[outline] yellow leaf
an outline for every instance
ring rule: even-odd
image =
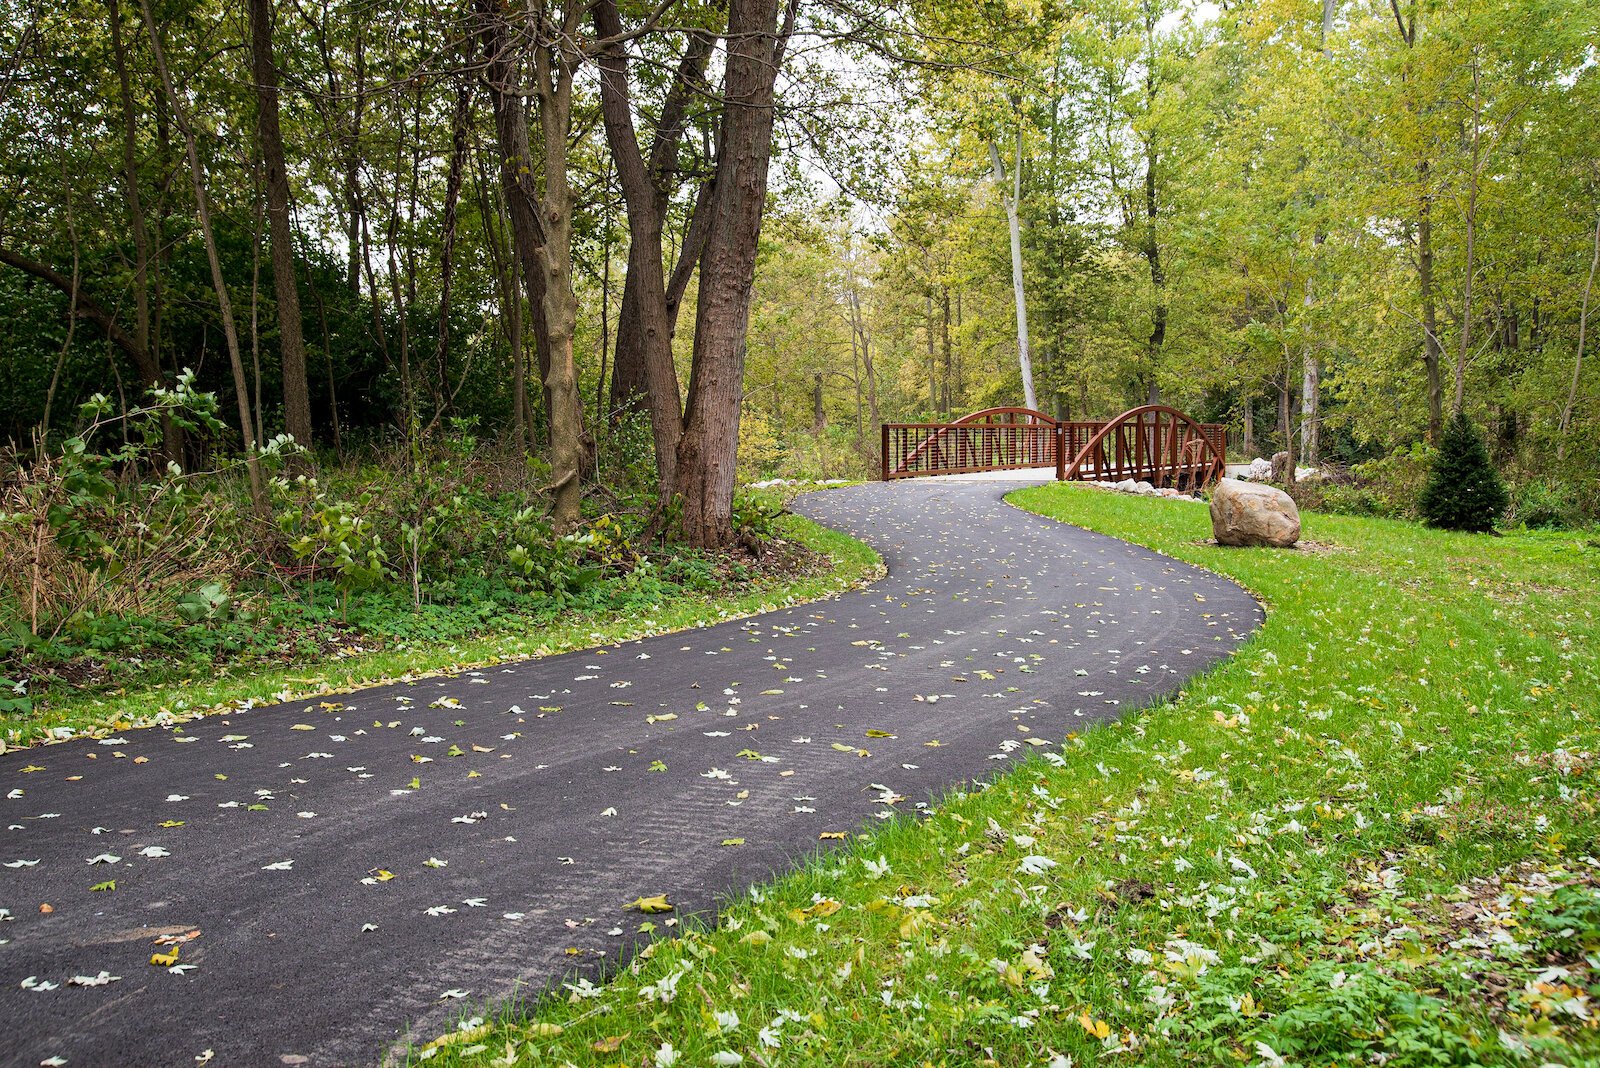
[[[1083,1028],[1092,1036],[1099,1039],[1104,1039],[1110,1036],[1111,1030],[1108,1024],[1102,1020],[1092,1019],[1086,1012],[1080,1015],[1078,1021]]]
[[[769,944],[772,940],[772,936],[769,932],[762,930],[756,930],[747,934],[740,939],[741,943],[749,945],[762,946]]]
[[[848,745],[842,743],[834,742],[830,747],[836,751],[843,752],[855,752],[856,750],[854,746]]]
[[[878,729],[869,729],[865,732],[867,737],[872,738],[895,738],[897,736],[889,732]]]
[[[847,832],[841,831],[831,831],[827,832],[823,832],[819,834],[819,840],[843,840],[847,838]]]
[[[621,1035],[609,1036],[592,1044],[591,1049],[598,1053],[607,1054],[616,1052],[621,1046],[623,1042],[632,1032]]]
[[[158,952],[151,955],[149,964],[161,967],[170,967],[178,962],[181,946],[175,945],[167,953]]]
[[[729,838],[721,841],[721,847],[728,847],[743,846],[746,840],[742,838]]]
[[[301,723],[303,724],[295,724],[289,729],[297,731],[312,731],[316,729],[313,725]]]
[[[176,820],[169,820],[159,823],[160,827],[169,829],[183,826],[186,821]]]
[[[673,911],[674,906],[668,902],[667,895],[660,894],[648,897],[642,896],[624,906],[625,908],[636,909],[647,914],[668,912]]]
[[[899,937],[903,939],[909,939],[923,926],[933,921],[930,914],[923,911],[913,910],[906,915],[899,925]]]
[[[562,1034],[564,1029],[561,1025],[550,1023],[540,1022],[528,1026],[525,1030],[534,1036],[543,1038],[556,1037]]]
[[[373,869],[368,873],[381,883],[396,878],[393,872],[385,869]]]

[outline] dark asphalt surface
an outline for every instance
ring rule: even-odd
[[[643,918],[623,903],[663,892],[684,912],[703,908],[819,848],[819,833],[854,829],[1006,768],[1034,748],[1153,700],[1229,653],[1262,619],[1254,599],[1221,578],[1125,543],[1033,516],[1000,502],[1015,483],[908,480],[827,491],[799,499],[795,510],[871,542],[889,565],[886,579],[837,599],[678,634],[440,678],[4,755],[0,769],[0,1064],[187,1065],[209,1048],[215,1065],[370,1065],[407,1034],[428,1039],[476,1001],[541,987],[579,965],[615,958]],[[158,937],[201,932],[179,948],[180,971],[150,965]]]

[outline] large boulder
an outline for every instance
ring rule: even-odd
[[[1231,546],[1266,546],[1291,547],[1299,540],[1300,522],[1296,505],[1289,495],[1272,486],[1226,478],[1219,481],[1212,492],[1210,510],[1215,538],[1219,544]]]

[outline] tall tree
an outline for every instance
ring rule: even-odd
[[[619,317],[611,395],[613,409],[625,409],[642,400],[649,408],[659,483],[665,495],[674,487],[678,444],[683,432],[683,410],[672,347],[680,303],[708,233],[709,212],[698,209],[709,197],[711,185],[702,186],[675,269],[667,276],[663,262],[663,234],[670,198],[675,190],[677,158],[692,99],[705,91],[704,74],[716,37],[708,31],[691,32],[659,111],[648,160],[641,151],[634,124],[624,28],[614,0],[599,0],[594,7],[595,26],[603,45],[599,55],[601,101],[606,134],[626,206],[630,240],[628,267]]]
[[[766,203],[774,121],[775,82],[800,0],[787,0],[783,27],[779,29],[779,0],[729,0],[726,61],[713,190],[707,204],[709,233],[701,257],[693,355],[683,434],[678,445],[676,492],[681,501],[680,524],[685,538],[693,545],[710,548],[726,545],[733,540],[732,514],[748,320],[757,249]]]
[[[280,120],[279,77],[273,46],[273,13],[271,0],[248,0],[251,54],[257,106],[257,119],[271,247],[281,363],[285,429],[300,445],[311,446],[313,437],[293,231],[291,224],[290,192]]]
[[[1021,194],[1023,131],[1019,120],[1015,134],[1015,146],[1010,189],[1006,189],[1006,173],[997,147],[992,141],[989,146],[995,182],[1000,190],[1007,218],[1010,241],[1012,277],[1016,319],[1017,354],[1026,407],[1035,410],[1038,406],[1034,386],[1023,270],[1023,262],[1019,205]]]
[[[577,304],[572,275],[573,206],[568,159],[575,73],[583,59],[577,36],[588,6],[578,0],[531,4],[514,24],[496,0],[478,0],[478,11],[501,159],[502,183],[516,252],[528,290],[549,422],[552,523],[559,532],[569,530],[580,521],[581,481],[588,444],[574,355]],[[526,77],[531,74],[532,104],[538,120],[540,157],[536,165],[529,136]]]
[[[256,437],[231,299],[213,227],[205,171],[200,159],[194,130],[175,86],[166,58],[159,25],[152,13],[151,0],[139,0],[149,36],[152,54],[165,98],[183,139],[195,202],[232,373],[252,502],[257,515],[265,516],[267,509],[265,487],[254,445]]]

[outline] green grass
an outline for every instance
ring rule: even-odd
[[[343,692],[360,687],[540,656],[703,625],[829,596],[877,575],[882,563],[872,550],[860,542],[793,514],[778,518],[775,533],[831,558],[832,566],[817,575],[756,580],[733,594],[677,593],[646,611],[572,612],[513,631],[500,629],[448,643],[413,641],[376,651],[268,669],[249,663],[238,664],[201,678],[185,676],[84,693],[53,691],[46,707],[25,713],[0,714],[0,749],[26,746],[69,731],[95,733],[177,721],[246,706]]]
[[[1144,544],[1235,578],[1268,604],[1268,623],[1237,655],[1166,703],[1063,741],[1059,755],[1021,765],[984,790],[954,795],[925,823],[895,822],[729,904],[716,927],[656,942],[605,984],[562,989],[523,1016],[501,1008],[410,1054],[412,1063],[626,1065],[768,1065],[1367,1064],[1406,1065],[1594,1063],[1600,1040],[1588,1019],[1600,955],[1596,849],[1600,690],[1600,550],[1579,535],[1459,536],[1390,521],[1309,515],[1299,551],[1210,547],[1204,507],[1051,485],[1012,494],[1017,505]]]

